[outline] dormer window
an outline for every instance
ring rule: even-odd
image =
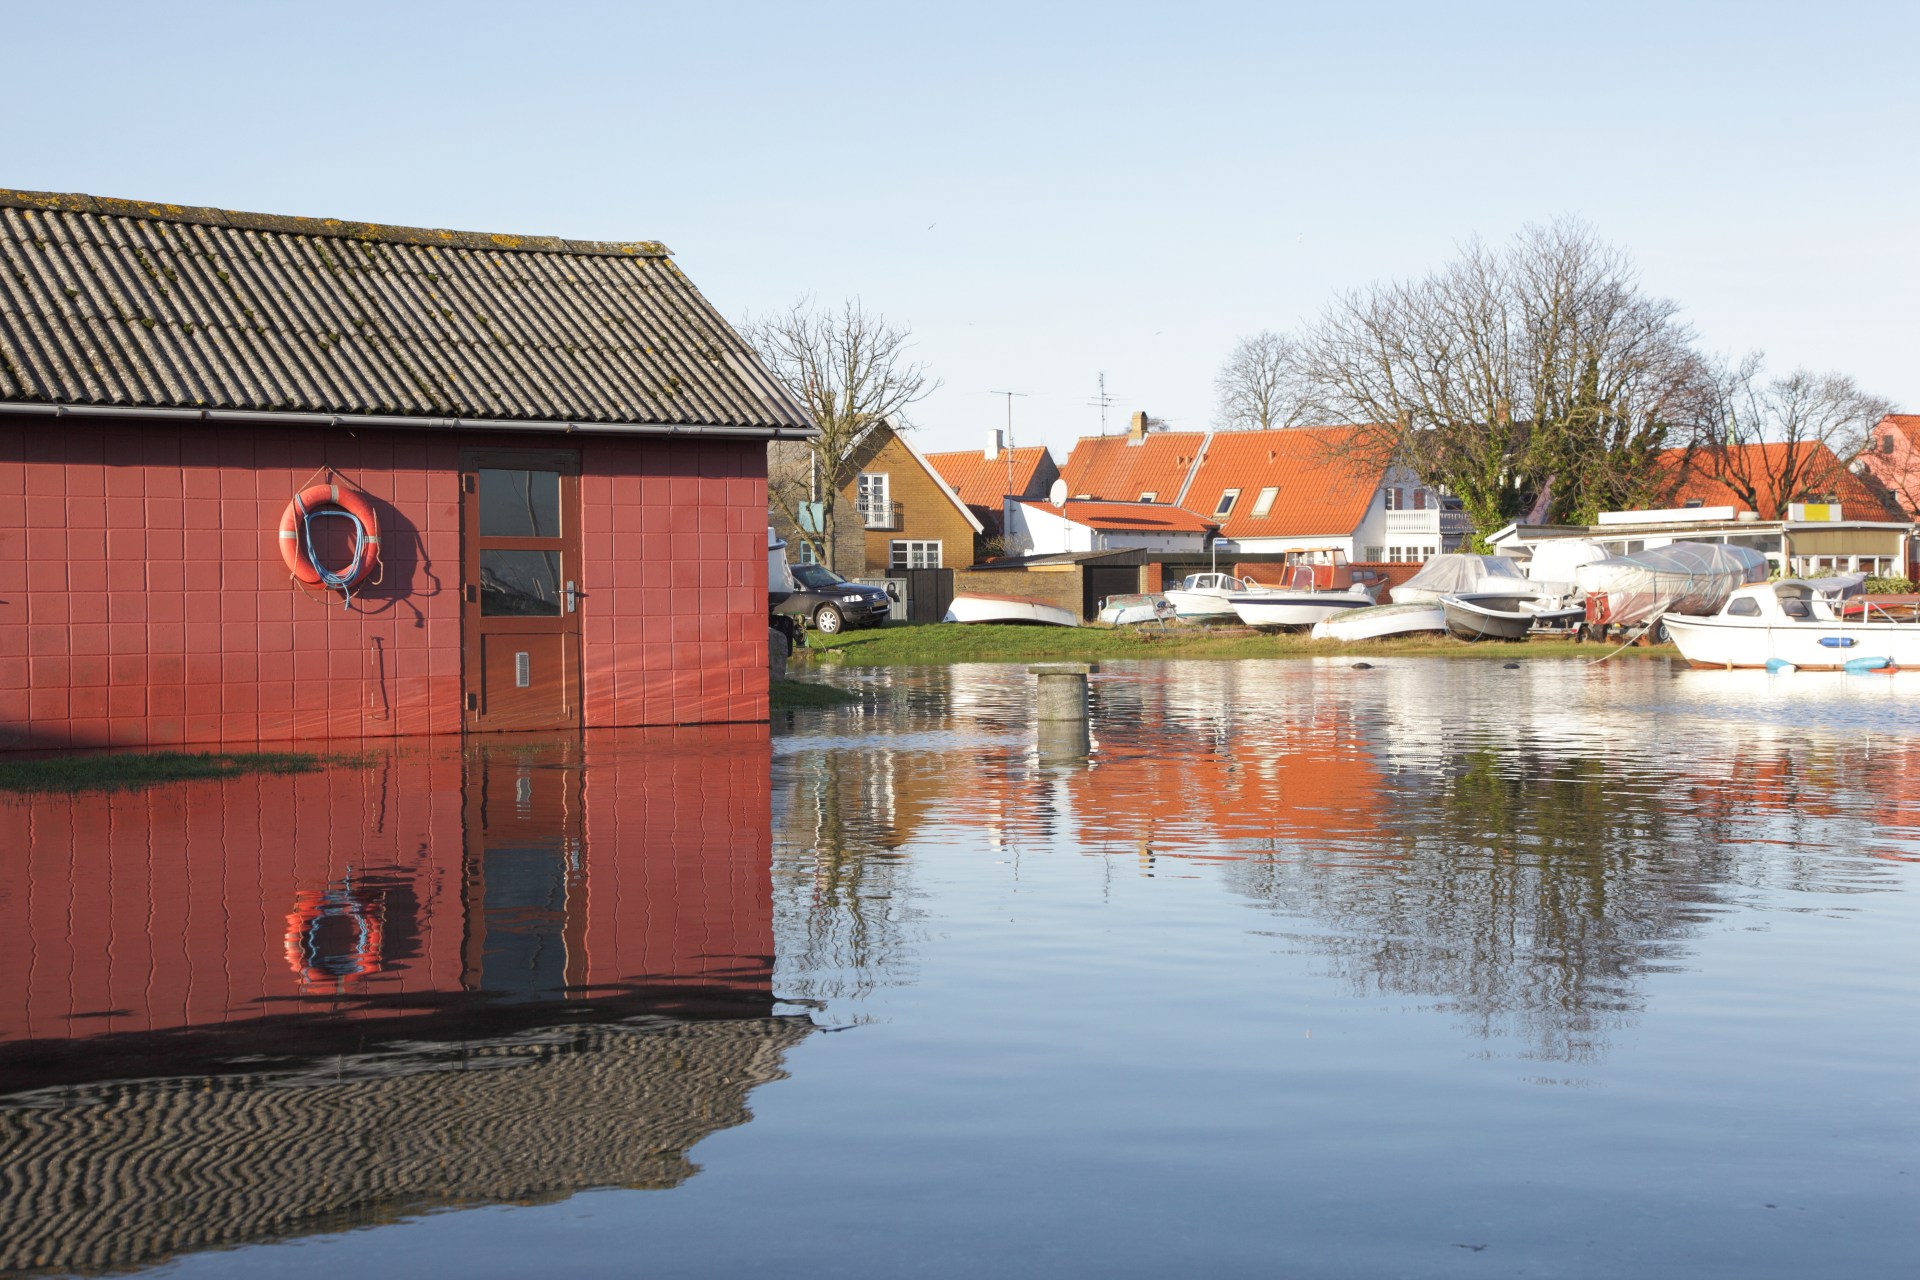
[[[1152,503],[1157,501],[1157,491],[1148,491],[1140,494],[1139,501],[1142,503]]]
[[[1215,517],[1223,517],[1230,514],[1240,494],[1240,490],[1236,488],[1229,488],[1224,491],[1220,497],[1214,513]]]
[[[1703,500],[1698,498],[1692,498],[1685,501],[1683,505],[1685,509],[1695,509],[1702,508],[1704,504]]]

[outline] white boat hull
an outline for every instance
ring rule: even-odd
[[[1303,592],[1276,591],[1265,594],[1233,596],[1229,601],[1245,625],[1263,629],[1310,627],[1339,614],[1373,606],[1373,600],[1363,592]]]
[[[1166,599],[1173,604],[1177,616],[1184,619],[1199,621],[1233,618],[1237,616],[1227,596],[1208,592],[1173,589],[1164,592]]]
[[[1765,668],[1770,661],[1788,663],[1801,670],[1838,670],[1854,659],[1885,659],[1894,667],[1920,669],[1920,624],[1887,622],[1781,621],[1727,617],[1684,617],[1669,615],[1663,621],[1668,634],[1690,665],[1715,668]]]
[[[966,594],[953,597],[943,621],[954,623],[991,623],[1064,626],[1069,627],[1080,626],[1080,619],[1070,610],[1041,601],[1022,598]]]
[[[1444,610],[1437,605],[1407,604],[1391,604],[1356,610],[1328,618],[1314,625],[1311,636],[1316,639],[1331,639],[1346,642],[1383,638],[1395,635],[1445,631]]]

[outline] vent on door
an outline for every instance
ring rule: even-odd
[[[531,665],[529,651],[520,651],[515,653],[515,682],[517,688],[528,688],[531,684]]]

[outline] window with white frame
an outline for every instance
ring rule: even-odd
[[[1216,506],[1215,516],[1225,516],[1230,514],[1240,494],[1240,490],[1236,488],[1230,488],[1223,491]]]
[[[887,528],[891,521],[890,486],[888,473],[860,473],[857,477],[856,503],[865,525],[870,528]]]
[[[895,569],[942,568],[942,542],[938,540],[893,540],[890,544],[890,567]]]
[[[797,565],[812,565],[820,563],[816,545],[804,539],[799,539],[789,544],[790,563]]]
[[[1405,493],[1403,489],[1395,487],[1383,489],[1386,511],[1399,511],[1405,509]]]
[[[1147,491],[1140,494],[1138,501],[1142,503],[1152,503],[1157,501],[1157,491]]]
[[[1256,497],[1256,501],[1251,511],[1252,517],[1263,517],[1269,514],[1277,497],[1278,489],[1275,485],[1261,489]]]

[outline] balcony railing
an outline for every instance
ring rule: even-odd
[[[903,505],[897,502],[864,501],[856,503],[865,527],[869,530],[896,531],[903,527]]]
[[[1392,511],[1385,513],[1385,531],[1387,535],[1438,534],[1442,529],[1441,518],[1442,513],[1438,507],[1418,510]]]

